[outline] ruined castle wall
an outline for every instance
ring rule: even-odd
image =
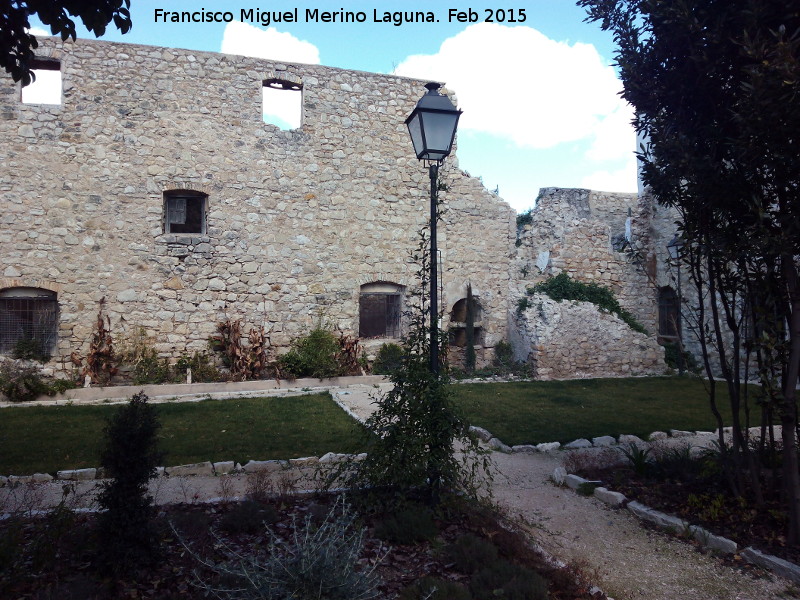
[[[518,230],[517,252],[513,262],[511,275],[517,286],[511,295],[516,298],[523,297],[526,289],[564,271],[574,279],[588,283],[597,283],[612,290],[623,308],[631,312],[649,332],[657,332],[656,258],[651,249],[652,241],[651,205],[634,194],[600,192],[582,189],[544,188],[541,192],[536,206],[531,213],[531,222]],[[624,249],[620,244],[624,238],[629,211],[631,216],[630,241]],[[636,252],[631,253],[631,244]]]
[[[86,40],[68,44],[48,37],[36,54],[59,59],[63,81],[61,106],[21,104],[19,87],[6,75],[0,76],[0,194],[3,200],[0,235],[0,289],[23,286],[55,290],[59,299],[59,336],[54,363],[65,360],[71,351],[86,352],[100,299],[105,297],[114,335],[121,337],[143,327],[164,356],[203,348],[222,318],[242,318],[246,325],[264,325],[273,346],[283,348],[322,320],[350,334],[359,332],[359,286],[377,281],[413,287],[415,267],[407,260],[430,208],[428,170],[414,158],[404,121],[424,91],[422,82],[405,78],[228,55]],[[448,190],[440,195],[448,210],[439,229],[445,308],[462,298],[470,281],[483,309],[484,343],[489,346],[506,337],[509,249],[513,246],[514,210],[460,170],[454,157],[442,174]],[[270,77],[302,85],[303,123],[297,130],[284,131],[262,121],[262,82]],[[204,234],[164,234],[164,192],[178,188],[207,194],[207,226]]]
[[[601,312],[595,305],[585,302],[555,301],[543,294],[534,294],[531,299],[531,306],[517,317],[517,323],[531,342],[531,361],[536,378],[544,380],[557,379],[656,375],[665,374],[666,368],[663,359],[663,351],[654,337],[633,331],[630,327],[615,315]]]
[[[664,225],[653,221],[653,204],[635,194],[608,193],[579,189],[546,188],[541,191],[529,222],[518,229],[516,255],[511,263],[512,303],[526,296],[526,289],[562,272],[579,281],[599,284],[612,290],[623,308],[632,313],[648,332],[646,336],[635,332],[616,317],[602,314],[594,307],[568,302],[559,303],[543,302],[540,295],[528,301],[537,305],[520,315],[513,315],[511,320],[517,330],[515,354],[534,361],[538,376],[543,378],[568,377],[571,372],[581,376],[606,376],[659,373],[663,371],[663,351],[657,344],[658,322],[658,285],[664,278],[663,264],[661,269],[654,249],[663,234],[653,228]]]

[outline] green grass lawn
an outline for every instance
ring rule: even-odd
[[[156,405],[162,427],[160,431],[161,448],[166,452],[165,465],[175,465],[206,461],[234,460],[243,464],[249,460],[289,459],[305,456],[319,456],[328,452],[360,452],[358,425],[335,404],[327,393],[296,397],[240,399],[161,404]],[[106,420],[119,406],[12,407],[0,410],[0,475],[25,474],[98,466]]]
[[[661,429],[715,430],[704,384],[700,379],[665,377],[657,378],[600,379],[542,382],[492,383],[453,385],[456,401],[471,423],[485,428],[510,445],[556,441],[567,442],[575,439],[627,433],[642,436]],[[156,404],[162,426],[160,436],[167,466],[205,461],[284,459],[335,452],[360,452],[358,425],[333,402],[327,393],[287,398],[264,398]],[[105,422],[117,406],[63,406],[59,407],[8,408],[0,410],[0,475],[21,474],[98,466]],[[726,425],[730,422],[724,385],[717,385]]]
[[[656,377],[642,378],[467,384],[454,386],[456,401],[471,424],[485,428],[505,443],[511,445],[559,441],[563,443],[582,438],[624,434],[645,436],[654,431],[666,431],[670,429],[710,431],[716,429],[703,380],[693,378]],[[718,402],[726,424],[730,424],[730,414],[724,384],[717,383]]]

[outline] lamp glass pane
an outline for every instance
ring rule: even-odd
[[[409,132],[414,148],[415,153],[419,159],[424,151],[424,140],[421,127],[421,115],[417,111],[407,123]]]
[[[450,151],[459,114],[452,114],[436,112],[424,114],[423,119],[426,145],[428,152],[446,156]]]

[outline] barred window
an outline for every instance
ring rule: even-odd
[[[401,336],[402,287],[394,284],[386,283],[375,283],[362,286],[360,297],[359,324],[359,335],[363,338],[396,338]]]
[[[57,339],[58,309],[57,294],[45,289],[17,287],[0,290],[0,354],[13,354],[20,343],[36,346],[36,352],[42,355],[50,355],[55,348]]]
[[[177,191],[168,191],[164,193],[164,233],[179,233],[202,234],[206,233],[206,203],[207,195],[200,192],[181,190]]]

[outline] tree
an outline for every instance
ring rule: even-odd
[[[22,81],[22,85],[28,85],[35,77],[32,72],[35,65],[35,56],[33,50],[39,46],[35,36],[29,33],[29,16],[36,15],[45,25],[49,25],[53,35],[60,35],[63,40],[76,38],[75,21],[70,17],[76,17],[82,21],[85,27],[99,37],[105,33],[106,26],[112,21],[123,34],[127,33],[132,26],[129,10],[130,0],[0,0],[0,65],[13,77],[14,81]]]
[[[712,409],[716,409],[709,355],[716,352],[735,416],[733,444],[729,456],[731,486],[739,494],[750,494],[756,503],[762,501],[760,467],[747,442],[747,391],[742,386],[753,358],[763,391],[760,399],[763,415],[778,414],[782,425],[783,469],[782,490],[767,490],[786,497],[790,543],[800,543],[800,483],[796,448],[797,406],[795,393],[800,365],[800,285],[797,262],[800,245],[800,76],[800,9],[782,0],[682,0],[674,3],[655,0],[578,0],[594,21],[613,33],[617,49],[615,57],[624,86],[623,97],[636,109],[635,127],[649,142],[641,150],[642,178],[660,204],[676,208],[687,251],[684,257],[697,291],[698,330],[712,393]]]

